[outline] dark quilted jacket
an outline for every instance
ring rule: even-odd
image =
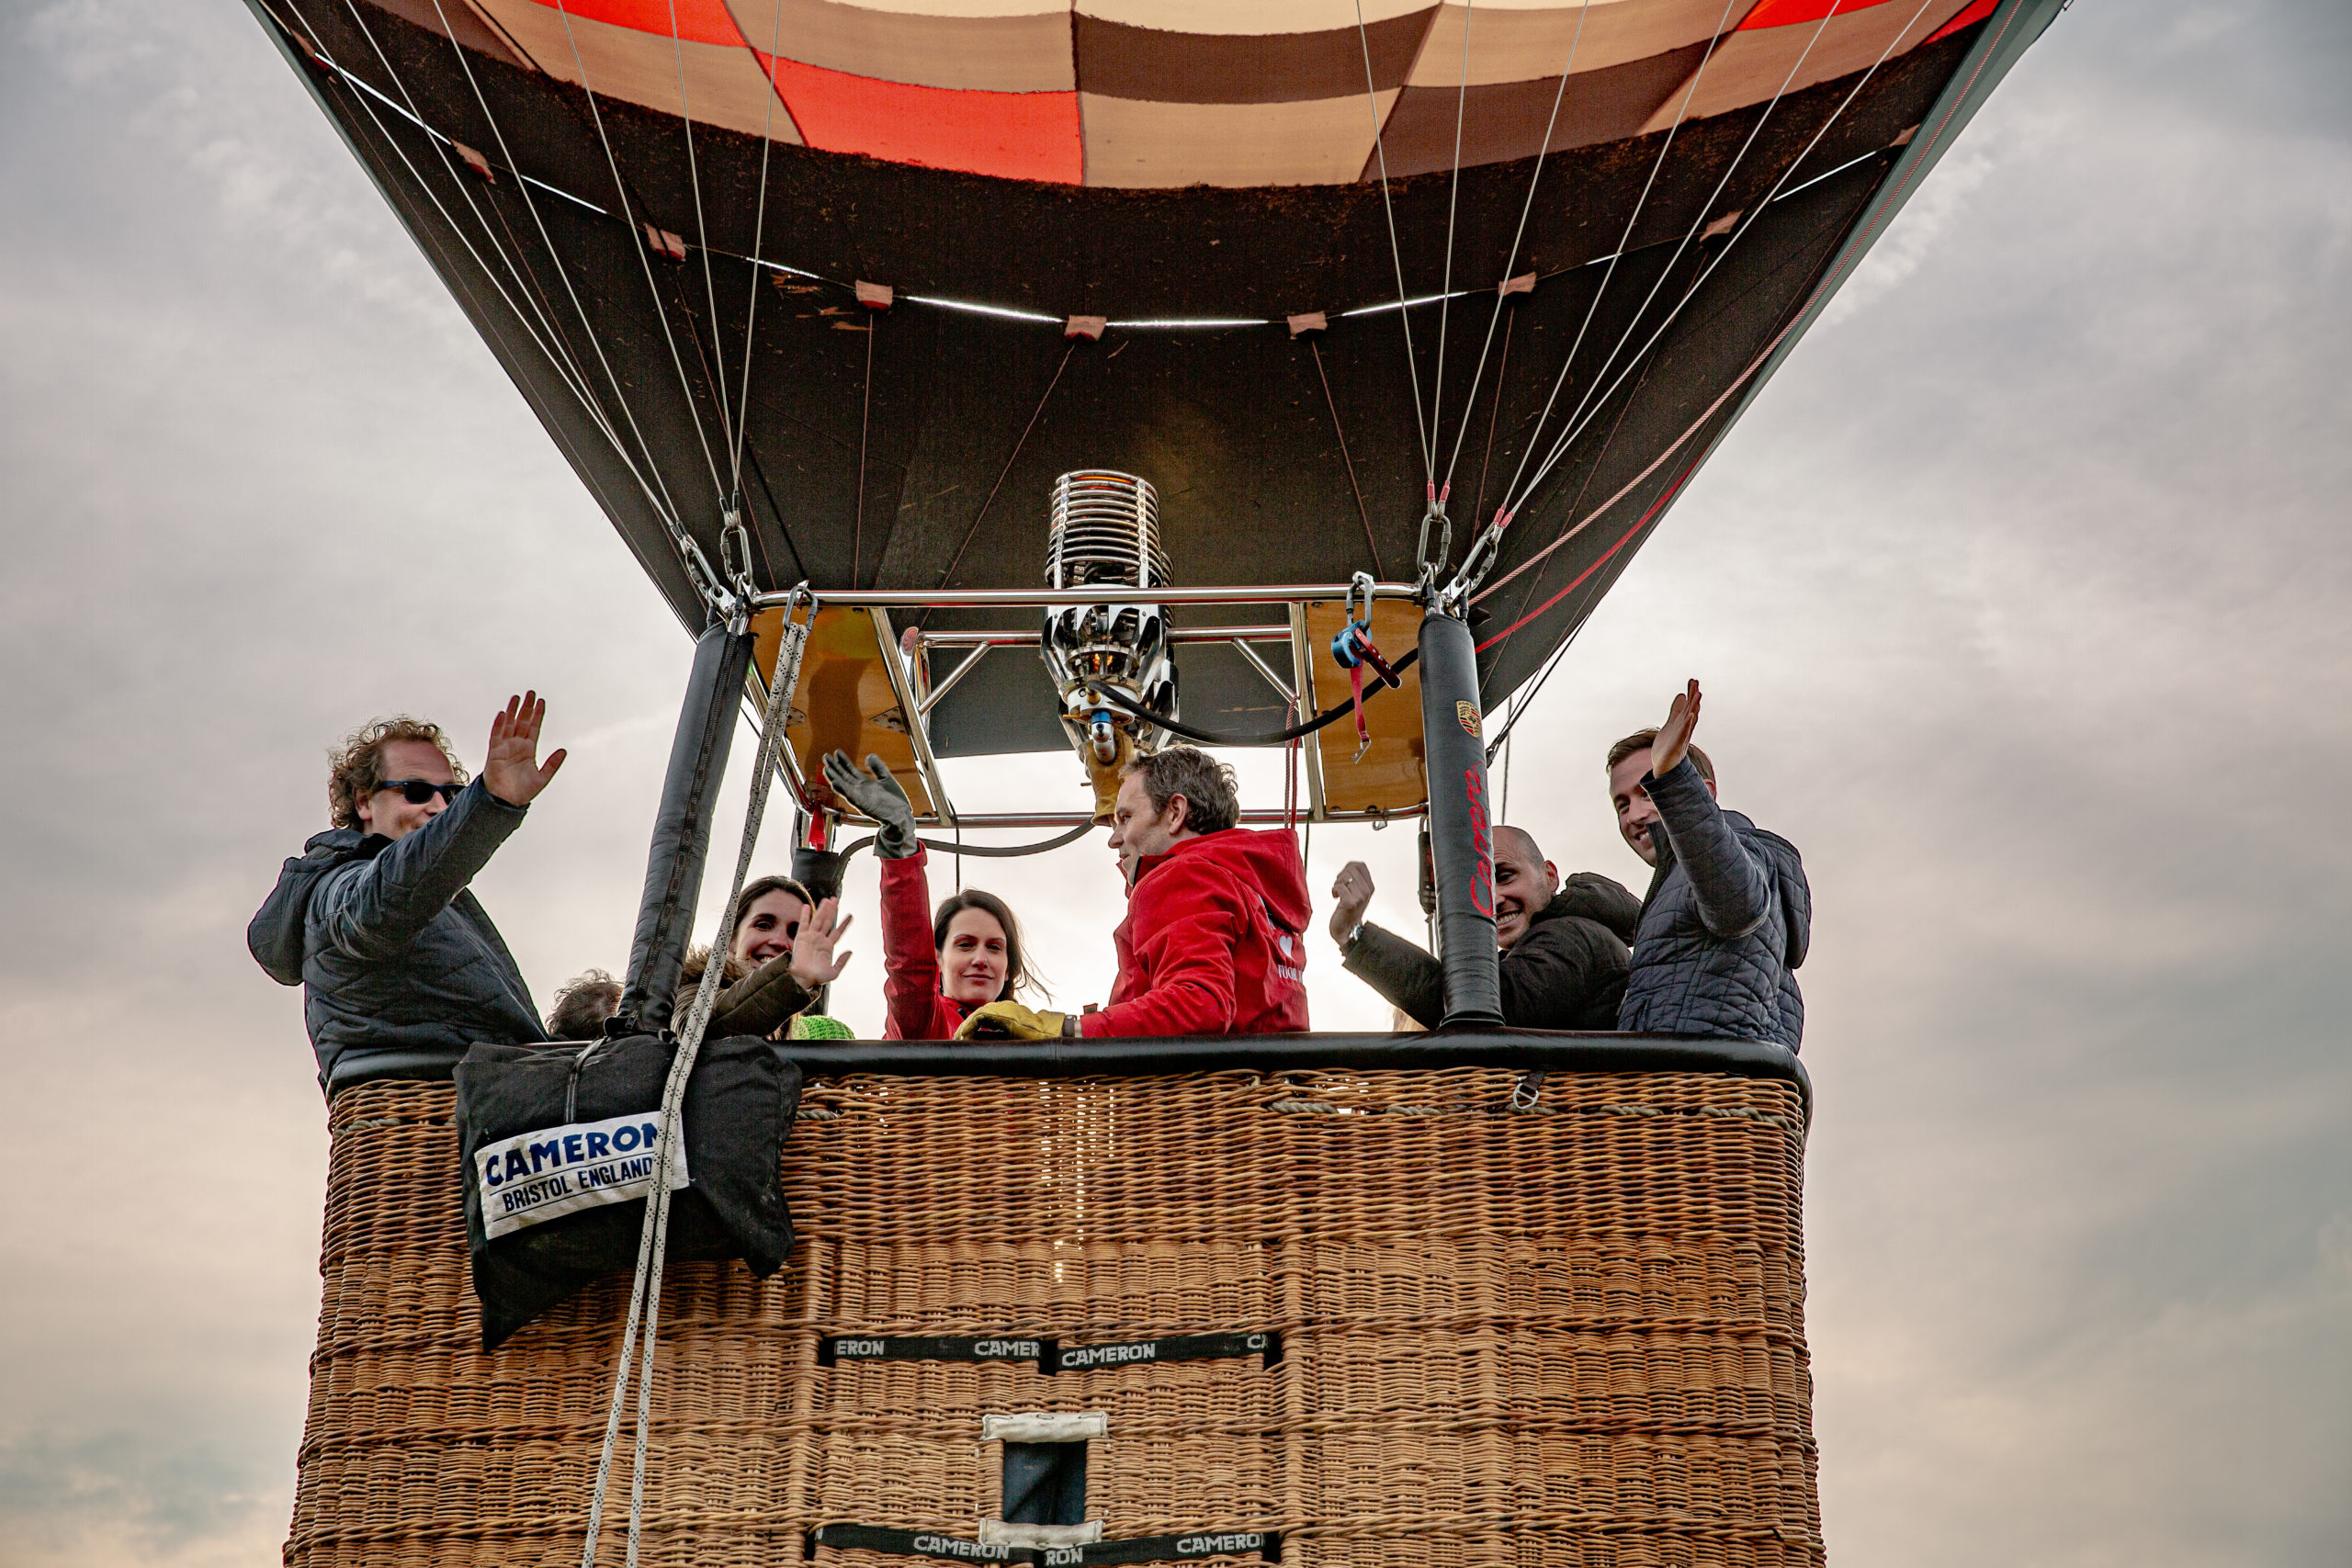
[[[514,1045],[545,1040],[546,1033],[517,965],[468,885],[526,815],[473,781],[424,826],[396,841],[344,828],[310,839],[304,855],[286,862],[277,884],[248,927],[249,950],[281,984],[305,986],[305,1017],[325,1089],[341,1063],[399,1058],[403,1067],[454,1065],[475,1042]]]
[[[1618,1027],[1625,1031],[1739,1037],[1800,1047],[1804,1003],[1793,973],[1804,958],[1809,935],[1810,896],[1799,852],[1786,840],[1717,806],[1688,757],[1663,779],[1645,777],[1644,784],[1662,820],[1657,863],[1633,946],[1632,965]]]

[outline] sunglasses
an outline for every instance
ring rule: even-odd
[[[455,795],[465,786],[456,784],[435,784],[418,779],[383,781],[378,787],[379,791],[399,791],[408,804],[421,806],[438,795],[446,804],[453,801]]]

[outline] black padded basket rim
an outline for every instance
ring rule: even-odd
[[[1321,1033],[1030,1042],[936,1041],[792,1041],[774,1047],[785,1059],[798,1065],[807,1079],[854,1075],[900,1077],[997,1077],[1018,1079],[1154,1076],[1219,1071],[1361,1070],[1424,1071],[1466,1067],[1573,1073],[1718,1073],[1794,1084],[1809,1127],[1814,1103],[1809,1074],[1793,1052],[1776,1043],[1732,1038],[1464,1028],[1412,1034]],[[371,1080],[447,1080],[451,1064],[403,1055],[338,1064],[329,1095]]]

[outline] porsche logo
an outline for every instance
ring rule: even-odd
[[[1472,702],[1462,700],[1456,703],[1457,717],[1464,731],[1474,739],[1481,739],[1481,720],[1478,709]]]

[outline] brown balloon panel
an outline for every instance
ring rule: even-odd
[[[906,793],[919,820],[940,820],[919,755],[919,712],[910,724],[909,712],[917,690],[886,611],[828,605],[818,610],[810,624],[785,729],[793,762],[808,804],[831,810],[842,809],[823,776],[820,759],[835,750],[845,751],[861,765],[869,755],[879,755]],[[773,680],[784,611],[773,610],[754,618],[754,666],[763,685]]]
[[[1418,666],[1400,671],[1401,686],[1383,693],[1363,708],[1369,744],[1361,741],[1351,715],[1326,727],[1313,737],[1325,810],[1340,816],[1417,813],[1428,801]],[[1348,674],[1328,654],[1331,640],[1347,622],[1346,611],[1339,602],[1317,601],[1300,606],[1306,634],[1307,706],[1318,713],[1350,695]],[[1408,601],[1375,601],[1371,616],[1372,640],[1392,665],[1416,646],[1422,611]],[[1364,678],[1367,695],[1380,685],[1368,669]]]

